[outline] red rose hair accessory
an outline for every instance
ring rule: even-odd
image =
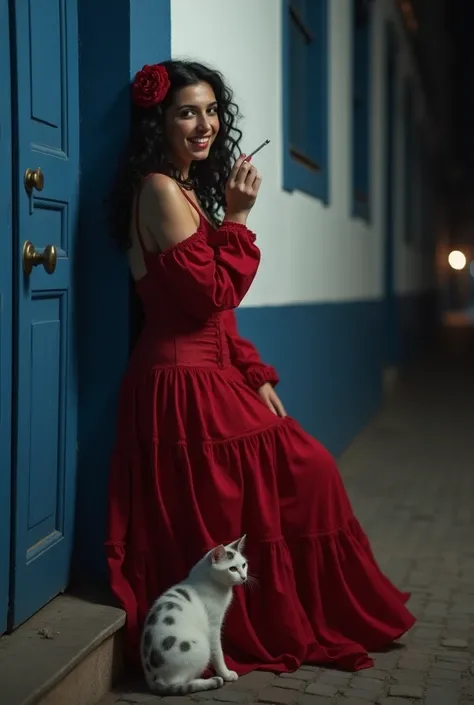
[[[153,65],[146,65],[136,74],[132,88],[132,99],[135,104],[141,107],[146,108],[151,107],[160,103],[164,100],[169,89],[170,83],[167,70],[162,64],[155,64]]]

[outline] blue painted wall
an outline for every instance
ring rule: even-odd
[[[336,456],[340,454],[376,413],[382,403],[382,370],[384,358],[383,337],[386,331],[384,317],[386,310],[382,300],[372,300],[323,304],[314,304],[240,309],[238,313],[239,332],[256,345],[264,361],[274,365],[278,370],[281,382],[278,391],[289,414],[296,418],[306,430],[317,438]],[[400,352],[399,363],[408,363],[429,339],[435,321],[436,293],[398,298]]]
[[[103,547],[105,533],[107,480],[110,454],[115,435],[116,402],[119,383],[128,359],[130,334],[130,298],[128,269],[125,257],[116,252],[106,230],[104,204],[129,127],[130,100],[129,87],[131,76],[145,63],[157,62],[170,57],[170,0],[82,0],[79,4],[81,148],[81,206],[78,266],[80,309],[78,322],[79,338],[80,379],[77,508],[75,553],[73,570],[76,580],[104,579],[106,574]],[[113,35],[113,47],[106,38]]]
[[[376,411],[381,402],[381,332],[383,307],[379,300],[322,304],[313,304],[266,308],[243,308],[238,313],[239,330],[241,335],[251,340],[257,347],[263,360],[277,367],[281,381],[278,389],[288,413],[297,419],[307,431],[316,437],[334,454],[339,454]]]

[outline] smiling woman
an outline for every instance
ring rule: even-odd
[[[224,647],[229,669],[241,675],[251,670],[293,671],[304,661],[360,670],[373,664],[366,651],[383,648],[409,628],[414,620],[403,604],[407,599],[379,572],[365,534],[356,520],[333,458],[287,414],[274,388],[279,378],[274,368],[262,362],[254,346],[239,336],[234,313],[253,282],[261,259],[255,236],[247,227],[247,220],[260,192],[261,178],[249,157],[237,156],[240,133],[234,124],[238,112],[220,74],[198,65],[172,62],[144,68],[137,76],[132,91],[135,106],[132,139],[115,195],[117,238],[127,248],[132,275],[145,312],[145,324],[133,352],[120,392],[117,438],[110,472],[107,555],[112,589],[126,610],[130,656],[137,662],[140,631],[152,601],[172,584],[180,581],[207,550],[246,533],[249,568],[258,575],[260,590],[250,595],[238,594],[224,626]],[[212,683],[231,679],[226,667]]]
[[[194,192],[204,212],[216,225],[225,207],[225,186],[235,159],[241,153],[238,146],[242,135],[236,124],[239,117],[238,107],[233,101],[233,95],[220,73],[197,62],[171,61],[153,66],[145,66],[137,75],[132,91],[132,134],[120,168],[109,203],[112,235],[122,249],[128,250],[132,244],[129,226],[135,194],[143,179],[153,172],[167,175],[189,192]],[[166,71],[166,81],[162,78]]]

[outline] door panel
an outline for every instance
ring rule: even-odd
[[[75,498],[77,382],[74,333],[74,256],[77,232],[79,164],[77,0],[30,0],[14,4],[14,20],[16,75],[17,168],[16,173],[18,228],[16,240],[16,288],[18,292],[16,311],[16,374],[15,407],[16,419],[14,481],[15,490],[14,515],[13,584],[10,629],[25,620],[67,586],[72,546]],[[40,254],[47,244],[57,247],[57,264],[54,273],[48,274],[41,264],[25,275],[22,266],[22,248],[28,239]],[[39,169],[43,172],[44,188],[27,193],[24,182],[25,169]]]
[[[0,635],[6,630],[9,596],[10,563],[11,481],[11,401],[12,351],[12,232],[11,128],[9,33],[8,0],[0,0],[0,185]]]

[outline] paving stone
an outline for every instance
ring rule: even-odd
[[[320,668],[318,672],[322,675],[329,675],[340,678],[340,679],[344,679],[348,680],[353,677],[354,673],[353,671],[345,671],[332,668]],[[356,672],[360,673],[361,671]]]
[[[310,665],[303,664],[301,667],[301,670],[308,671],[310,671],[314,673],[321,673],[321,672],[329,670],[324,668],[320,666]]]
[[[384,686],[384,682],[379,679],[365,678],[361,678],[355,677],[351,684],[351,687],[356,688],[362,688],[374,692],[380,692]]]
[[[432,661],[428,659],[421,656],[417,658],[410,658],[402,659],[399,663],[399,668],[404,670],[408,670],[424,672],[428,670]]]
[[[229,685],[233,687],[241,687],[248,690],[258,690],[269,685],[271,683],[277,678],[276,674],[262,671],[255,671],[239,678],[238,680]]]
[[[367,669],[357,672],[357,678],[364,679],[369,678],[371,679],[384,680],[387,678],[387,674],[385,671],[375,668]]]
[[[441,637],[443,630],[438,627],[430,626],[432,627],[425,626],[423,627],[415,628],[412,635],[415,640],[428,640],[437,639]]]
[[[317,675],[317,671],[300,668],[296,671],[291,673],[284,673],[280,675],[280,678],[285,679],[292,679],[308,681],[315,679]]]
[[[449,661],[445,661],[437,660],[436,667],[443,670],[453,671],[464,672],[468,669],[468,663],[464,661],[463,662]]]
[[[305,693],[309,695],[315,695],[327,697],[331,697],[337,694],[338,688],[333,686],[322,683],[316,682],[308,685],[305,690]]]
[[[438,686],[434,686],[428,685],[425,692],[425,696],[426,700],[439,700],[441,705],[454,705],[458,703],[458,700],[461,694],[462,689],[460,684],[457,684],[453,687],[446,687],[446,685]]]
[[[423,696],[423,687],[407,684],[406,684],[404,685],[394,685],[389,688],[389,695],[393,697],[421,699]]]
[[[448,705],[448,701],[446,699],[445,695],[432,695],[425,697],[424,702],[423,700],[424,705]],[[453,703],[461,702],[460,700],[456,699]]]
[[[400,659],[400,653],[390,653],[386,654],[370,654],[374,660],[376,670],[387,671],[391,670],[396,667],[396,665]]]
[[[435,644],[429,644],[417,642],[417,643],[414,642],[408,646],[404,654],[399,661],[405,661],[408,659],[416,660],[420,658],[426,658],[429,660],[433,660],[438,651],[440,647],[439,643]]]
[[[292,690],[304,690],[307,683],[306,681],[294,679],[277,679],[274,684],[275,688],[276,687],[284,688]]]
[[[253,699],[254,695],[251,691],[244,691],[234,690],[227,686],[232,684],[225,684],[223,687],[212,691],[204,691],[207,697],[219,702],[230,703],[248,703]]]
[[[344,677],[344,674],[325,672],[316,680],[320,683],[336,686],[334,687],[346,687],[351,680],[352,674],[346,674],[350,677]]]
[[[330,701],[324,696],[310,695],[303,694],[298,696],[297,705],[329,705]]]
[[[355,690],[343,695],[346,697],[341,698],[338,702],[342,705],[371,705],[379,700],[374,700],[374,693],[369,691],[359,690]]]
[[[424,672],[402,670],[396,669],[398,670],[393,671],[392,676],[398,685],[406,685],[404,684],[416,685],[420,684],[423,680],[425,676]]]
[[[273,703],[277,705],[288,705],[296,701],[298,693],[294,691],[276,687],[268,687],[258,694],[258,701],[266,703]]]
[[[438,668],[432,668],[429,672],[429,678],[433,679],[444,680],[457,680],[462,677],[462,673],[455,671]]]
[[[466,632],[470,629],[471,621],[470,617],[458,617],[454,618],[448,618],[446,621],[446,627],[448,631],[462,631]]]
[[[462,639],[451,638],[447,638],[442,640],[442,646],[443,646],[449,649],[458,649],[463,650],[468,649],[468,643],[466,640]]]
[[[441,647],[436,653],[436,658],[441,661],[451,661],[455,663],[470,663],[471,657],[468,651],[450,651]]]

